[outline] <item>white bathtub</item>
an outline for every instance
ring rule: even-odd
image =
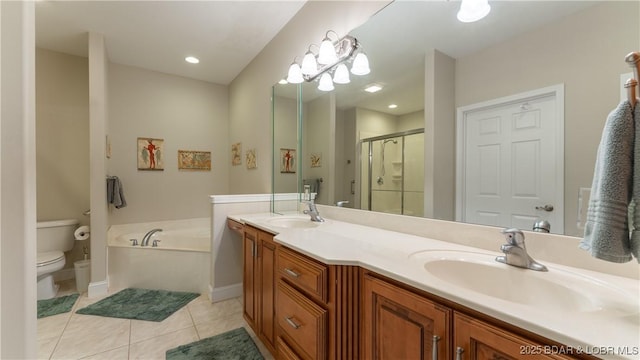
[[[209,291],[211,264],[211,253],[210,224],[207,218],[206,221],[199,221],[189,220],[120,225],[111,226],[108,236],[108,281],[110,289],[118,289],[133,287],[204,293]],[[143,236],[150,230],[157,228],[164,229],[152,236],[148,246],[141,246]],[[160,240],[157,247],[151,247],[154,239]],[[129,239],[136,239],[138,244],[134,247]]]

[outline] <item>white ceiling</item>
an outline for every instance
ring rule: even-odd
[[[65,53],[86,57],[88,52],[88,31],[104,34],[109,59],[113,62],[227,85],[236,77],[298,11],[304,4],[306,0],[279,1],[48,1],[36,2],[36,43],[38,47]],[[198,57],[201,63],[196,65],[185,63],[184,58],[190,55]]]

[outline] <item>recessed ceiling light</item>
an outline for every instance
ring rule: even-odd
[[[398,107],[398,105],[396,104],[392,104],[388,105],[389,110],[390,109],[394,109]]]
[[[192,64],[197,64],[199,63],[199,59],[195,57],[191,56],[189,56],[185,58],[185,61]]]
[[[373,93],[380,91],[383,87],[380,85],[376,84],[372,84],[372,85],[367,86],[364,90],[368,92]]]

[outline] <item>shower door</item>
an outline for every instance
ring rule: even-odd
[[[423,129],[394,134],[365,139],[361,143],[361,172],[362,176],[361,197],[361,208],[381,212],[417,216],[423,216],[424,210],[423,184],[424,180],[424,142]]]

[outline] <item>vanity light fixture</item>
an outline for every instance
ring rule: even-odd
[[[318,63],[322,65],[332,64],[338,62],[338,57],[336,53],[333,41],[329,38],[329,34],[332,33],[336,35],[336,39],[338,36],[333,30],[327,31],[323,40],[320,46],[318,56]]]
[[[377,84],[372,84],[363,89],[365,90],[364,91],[371,93],[374,93],[379,91],[382,90],[383,87],[381,85]]]
[[[289,83],[285,78],[283,78],[277,82],[279,83],[277,84],[285,85]]]
[[[332,79],[330,74],[325,72],[326,73],[323,73],[320,79],[318,89],[322,91],[330,91],[334,90],[334,87]]]
[[[487,0],[462,0],[459,12],[457,14],[457,19],[462,22],[468,23],[477,21],[483,18],[489,14],[491,8]]]
[[[320,46],[313,44],[309,46],[300,66],[295,60],[290,66],[287,81],[290,83],[298,84],[304,81],[310,82],[315,80],[319,80],[319,84],[318,89],[322,91],[330,91],[334,89],[334,83],[339,84],[345,84],[350,83],[350,77],[349,72],[355,75],[365,75],[370,73],[369,62],[361,46],[357,39],[349,35],[339,38],[335,41],[331,41],[330,34],[334,34],[337,39],[338,36],[333,30],[328,30]],[[315,45],[318,49],[318,55],[314,54],[311,47]],[[351,71],[347,68],[348,63],[352,63]]]
[[[296,62],[294,58],[294,62],[290,65],[288,72],[288,75],[286,79],[286,81],[290,83],[297,84],[302,83],[304,80],[302,72],[300,67]]]
[[[185,56],[185,61],[192,64],[198,64],[200,62],[198,58],[191,56],[187,56],[186,58]]]

